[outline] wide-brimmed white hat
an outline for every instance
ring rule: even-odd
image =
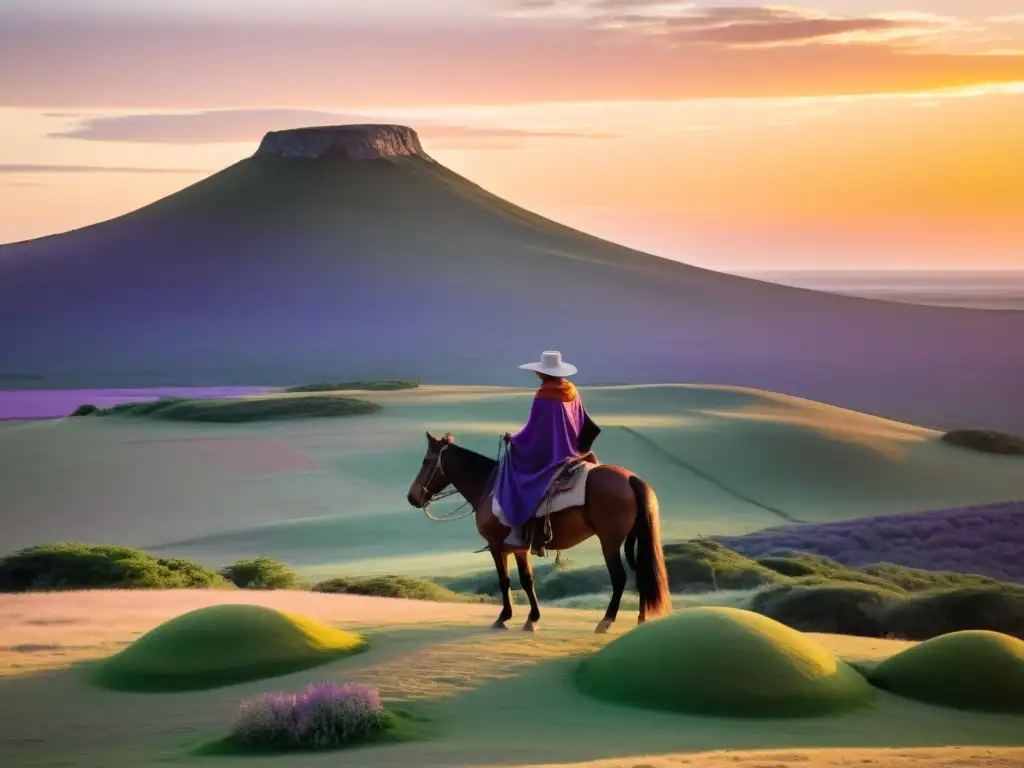
[[[523,364],[519,366],[520,369],[533,371],[551,376],[560,377],[567,377],[577,373],[577,368],[573,365],[563,362],[560,351],[543,351],[540,361]]]

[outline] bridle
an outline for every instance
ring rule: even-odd
[[[458,489],[454,487],[444,471],[443,462],[444,452],[450,447],[451,443],[446,441],[439,450],[429,477],[420,487],[422,491],[422,503],[419,508],[423,510],[426,516],[430,519],[437,522],[448,522],[464,518],[475,513],[475,509],[471,509],[460,515],[460,510],[469,504],[468,500],[451,514],[443,517],[436,517],[430,510],[430,501],[447,498],[458,493]],[[429,492],[429,487],[437,474],[447,481],[440,491],[433,493]]]
[[[433,467],[429,476],[425,482],[419,486],[422,491],[422,503],[419,507],[430,520],[437,522],[448,522],[465,518],[475,513],[476,509],[472,507],[465,512],[459,512],[470,503],[469,499],[451,514],[443,517],[434,516],[430,509],[430,503],[434,500],[447,498],[458,493],[458,489],[454,487],[445,472],[443,465],[444,452],[451,446],[451,441],[446,438],[439,450]],[[438,474],[447,481],[444,487],[434,495],[429,491],[429,487],[434,478]],[[499,441],[498,458],[499,467],[495,467],[494,474],[498,472],[506,444],[503,438]]]

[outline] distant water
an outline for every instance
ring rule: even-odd
[[[954,306],[981,309],[1024,310],[1024,269],[1016,271],[784,271],[746,273],[750,277],[788,285],[842,294],[910,303],[943,306]]]
[[[121,403],[151,401],[163,397],[184,397],[197,398],[230,397],[279,391],[276,387],[167,387],[166,388],[126,389],[0,390],[0,420],[56,418],[68,416],[81,405],[87,403],[102,407],[110,407]]]

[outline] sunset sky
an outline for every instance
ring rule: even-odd
[[[1024,268],[1024,4],[1019,0],[807,0],[807,5],[605,0],[0,0],[0,243],[40,236],[111,218],[164,196],[251,154],[266,130],[346,122],[399,122],[417,128],[429,154],[497,194],[571,226],[664,256],[727,271],[796,268]]]

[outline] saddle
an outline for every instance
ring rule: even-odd
[[[589,470],[600,463],[593,451],[588,451],[565,465],[552,482],[537,511],[524,527],[523,533],[528,547],[535,556],[543,557],[547,555],[546,545],[553,539],[551,515],[573,506],[585,504],[585,485]],[[578,487],[582,481],[584,487]]]

